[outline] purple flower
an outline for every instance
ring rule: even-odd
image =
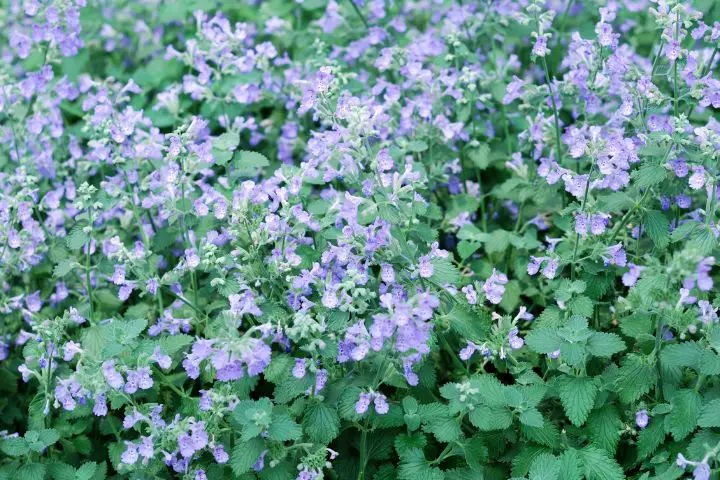
[[[160,346],[156,346],[150,359],[152,361],[156,362],[162,369],[166,369],[170,368],[172,361],[171,357],[162,353]]]
[[[694,480],[710,480],[711,474],[711,470],[709,464],[704,461],[699,463],[695,466],[695,470],[693,472],[693,476]]]
[[[107,415],[108,411],[105,395],[101,393],[101,394],[96,395],[94,399],[93,414],[97,416],[103,416]]]
[[[537,56],[542,57],[546,56],[549,52],[547,45],[547,38],[541,35],[537,38],[535,42],[532,50],[532,54]]]
[[[508,283],[508,279],[506,275],[497,271],[495,268],[483,286],[483,290],[488,301],[493,304],[497,305],[501,302],[505,291],[504,285]]]
[[[559,260],[556,258],[549,258],[546,265],[543,269],[542,274],[545,278],[549,279],[553,279],[556,275],[559,264]]]
[[[367,412],[371,402],[372,398],[370,393],[363,392],[360,395],[358,400],[355,405],[355,410],[357,414],[361,415]]]
[[[522,348],[524,344],[524,340],[518,336],[518,329],[514,328],[509,332],[508,337],[508,341],[511,348],[515,350]]]
[[[293,377],[298,378],[303,378],[306,373],[306,363],[305,359],[299,358],[295,360],[295,364],[292,370]]]
[[[627,258],[622,244],[618,242],[618,244],[608,247],[606,251],[609,258],[604,256],[605,263],[606,265],[613,264],[621,267],[627,265]]]
[[[425,255],[420,257],[418,266],[419,272],[420,277],[424,278],[428,278],[432,277],[433,273],[433,266],[429,255]]]
[[[138,451],[138,447],[133,443],[125,440],[126,449],[121,456],[121,461],[126,464],[131,465],[135,464],[139,458]]]
[[[389,405],[386,398],[384,394],[375,393],[374,398],[374,402],[373,400],[375,410],[377,414],[382,415],[386,414],[389,410]]]
[[[524,93],[524,89],[526,82],[516,76],[513,76],[513,80],[508,84],[505,95],[504,96],[502,102],[505,106],[511,103],[516,99],[521,98]]]
[[[382,281],[388,284],[391,284],[395,282],[395,272],[393,266],[386,263],[381,265],[381,277]]]
[[[673,39],[667,43],[665,50],[665,55],[667,59],[673,62],[679,58],[681,54],[681,45],[677,40]]]
[[[691,189],[697,190],[703,187],[705,183],[705,170],[703,166],[695,165],[691,167],[693,173],[690,177],[688,182]]]
[[[25,297],[25,301],[27,309],[31,312],[34,313],[38,312],[42,307],[43,303],[40,297],[40,292],[39,290]]]
[[[224,464],[229,460],[229,456],[226,452],[223,445],[220,444],[214,447],[212,451],[213,456],[216,462],[220,464]]]
[[[636,425],[641,429],[642,429],[646,428],[649,422],[649,418],[648,413],[646,410],[643,409],[636,412],[635,419]]]
[[[622,275],[622,280],[623,284],[627,287],[632,287],[637,282],[644,267],[639,266],[632,263],[628,263],[629,270]]]

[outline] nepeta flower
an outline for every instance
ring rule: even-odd
[[[649,418],[648,414],[646,410],[642,409],[643,410],[638,410],[635,415],[635,421],[638,428],[642,429],[646,428],[649,422]]]
[[[497,272],[497,270],[493,268],[493,272],[483,286],[483,290],[488,301],[493,304],[497,305],[501,302],[505,291],[504,285],[509,281],[505,274]]]

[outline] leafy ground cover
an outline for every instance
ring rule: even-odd
[[[532,480],[717,479],[720,466],[720,302],[714,286],[718,240],[720,4],[710,0],[296,0],[241,1],[3,0],[0,27],[0,479],[43,480],[166,479]]]

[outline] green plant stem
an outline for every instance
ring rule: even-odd
[[[89,309],[89,319],[91,324],[94,324],[94,305],[93,292],[90,274],[92,268],[91,263],[90,252],[91,248],[92,236],[90,235],[85,245],[86,252],[86,266],[85,264],[86,288],[88,293]],[[93,219],[92,218],[91,210],[89,207],[88,212],[88,225],[92,228]]]
[[[543,55],[542,59],[542,63],[550,96],[551,103],[553,111],[557,156],[557,161],[560,165],[562,161],[562,150],[560,138],[560,134],[559,115],[555,99],[554,91],[552,87],[548,68],[546,59]]]
[[[586,206],[589,193],[589,186],[592,175],[594,171],[595,166],[595,162],[593,161],[585,186],[585,190],[581,207],[580,213],[584,214]],[[570,266],[571,270],[571,280],[574,280],[575,272],[575,264],[577,259],[577,255],[579,244],[580,238],[580,234],[576,233],[575,243],[573,253],[573,257],[572,262]]]
[[[366,30],[369,30],[369,25],[363,13],[362,12],[353,0],[348,0],[351,5],[359,18],[360,18]]]

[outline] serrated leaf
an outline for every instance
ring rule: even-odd
[[[400,456],[400,464],[398,470],[398,480],[444,480],[444,475],[440,469],[431,466],[425,458],[423,451],[418,449],[410,449]]]
[[[590,438],[592,439],[593,444],[607,451],[609,455],[614,455],[619,441],[623,425],[617,410],[613,405],[606,405],[601,408],[592,412],[588,419],[587,426]]]
[[[663,181],[666,177],[667,171],[663,166],[657,165],[644,165],[633,173],[633,177],[635,178],[635,185],[640,188],[644,189],[655,185]]]
[[[239,144],[240,138],[237,132],[226,132],[213,139],[213,147],[225,151],[231,151],[235,149]]]
[[[298,424],[286,413],[282,413],[277,415],[273,415],[271,423],[268,429],[268,435],[271,440],[282,441],[296,440],[302,437],[302,430],[299,424]]]
[[[670,236],[671,242],[678,242],[684,239],[694,232],[696,228],[701,225],[699,222],[690,220],[683,223],[675,228]]]
[[[314,441],[323,444],[327,444],[339,435],[340,420],[336,411],[323,403],[317,403],[309,408],[303,420],[303,427],[308,436]]]
[[[704,349],[695,342],[684,342],[676,344],[668,345],[663,348],[661,354],[662,363],[666,366],[679,367],[688,367],[697,368]]]
[[[682,440],[696,428],[702,402],[699,394],[692,390],[679,390],[674,395],[672,401],[673,408],[669,415],[670,432],[676,441]]]
[[[591,377],[571,377],[567,376],[560,379],[559,383],[560,399],[567,416],[574,425],[581,426],[586,420],[593,406],[598,389]]]
[[[568,306],[573,314],[582,316],[586,318],[589,318],[593,315],[594,305],[591,299],[583,295],[581,295],[574,298],[569,302]]]
[[[69,274],[73,270],[76,263],[73,259],[65,259],[61,261],[54,267],[53,274],[55,278],[62,278]]]
[[[234,448],[230,460],[230,465],[234,474],[239,475],[243,474],[249,471],[265,449],[265,442],[259,438],[254,438],[245,442],[238,442]]]
[[[529,472],[529,480],[556,480],[559,478],[560,470],[560,461],[553,455],[548,453],[544,453],[537,456],[532,463]]]
[[[549,354],[558,350],[562,344],[562,340],[555,329],[549,328],[538,328],[530,331],[525,338],[525,341],[529,348],[537,353],[544,354]]]
[[[610,357],[613,355],[626,349],[626,346],[622,339],[617,335],[611,333],[601,332],[594,332],[590,337],[587,344],[589,352],[594,356],[599,357]]]
[[[46,469],[45,465],[37,463],[23,465],[17,472],[17,478],[24,480],[41,480],[45,479]]]
[[[642,459],[652,454],[663,442],[665,438],[665,429],[663,419],[662,417],[655,417],[646,428],[640,431],[637,444],[638,448],[638,459]]]
[[[83,231],[84,226],[80,225],[75,225],[71,230],[66,237],[66,244],[69,249],[74,250],[79,250],[89,241],[90,237]]]
[[[615,459],[609,456],[605,451],[593,446],[589,446],[577,451],[581,466],[587,480],[622,480],[626,478],[622,469]]]
[[[620,398],[623,403],[631,403],[637,400],[643,395],[649,392],[652,387],[654,387],[657,379],[657,370],[648,363],[646,359],[637,355],[631,354],[626,356],[624,363],[618,372],[618,376],[615,382],[617,392]]]
[[[470,414],[470,420],[472,424],[482,431],[503,430],[509,428],[512,423],[512,414],[506,407],[491,407],[484,405],[478,405]]]
[[[655,210],[650,210],[645,213],[643,220],[643,227],[655,245],[659,249],[663,249],[668,245],[670,238],[670,223],[666,216],[662,212]]]
[[[76,473],[76,480],[91,480],[98,470],[98,464],[94,462],[88,462],[79,467]]]
[[[544,421],[541,413],[535,408],[531,408],[522,412],[519,417],[520,422],[524,425],[537,428],[542,428],[544,424]]]
[[[21,456],[27,454],[29,450],[28,442],[24,438],[20,437],[4,437],[0,442],[0,450],[6,454],[12,456]]]
[[[478,437],[474,437],[469,442],[464,445],[464,453],[466,462],[471,469],[477,472],[481,472],[484,468],[484,464],[488,459],[488,450],[482,438]]]
[[[260,153],[251,151],[243,151],[245,150],[236,152],[233,161],[233,165],[235,168],[235,174],[242,176],[250,176],[255,174],[258,169],[268,166],[270,163],[266,157]]]
[[[720,427],[720,399],[716,399],[709,402],[703,406],[702,410],[698,419],[698,425],[705,428]]]
[[[439,285],[452,284],[456,284],[460,278],[460,273],[457,267],[451,263],[447,258],[434,258],[430,261],[433,267],[433,274],[431,279]]]

